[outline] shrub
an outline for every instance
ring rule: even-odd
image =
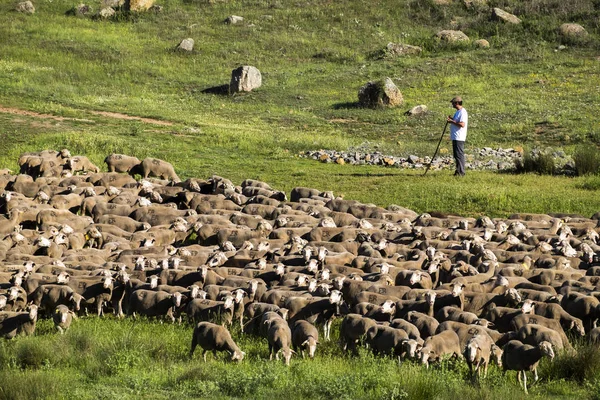
[[[515,162],[516,171],[520,173],[527,173],[534,172],[543,175],[552,175],[556,172],[556,167],[553,154],[551,149],[544,150],[534,149],[527,152],[525,152],[522,159],[516,159]]]
[[[573,156],[577,173],[577,175],[581,176],[585,175],[598,174],[600,171],[600,153],[596,146],[579,146],[576,150]]]

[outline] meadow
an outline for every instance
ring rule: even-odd
[[[65,0],[37,0],[35,15],[17,14],[14,1],[0,1],[0,167],[18,171],[17,158],[22,152],[67,148],[103,167],[103,157],[113,152],[168,160],[182,178],[221,175],[238,184],[245,178],[260,179],[287,193],[295,186],[312,187],[384,207],[394,203],[421,212],[437,211],[467,216],[505,217],[515,212],[593,214],[600,211],[600,175],[573,177],[469,171],[465,179],[455,179],[449,171],[402,170],[395,168],[325,164],[298,156],[307,150],[367,147],[390,155],[432,155],[450,109],[449,99],[460,94],[470,115],[468,147],[553,148],[573,155],[580,149],[599,149],[600,131],[596,110],[600,109],[600,2],[596,0],[491,0],[468,7],[460,0],[442,6],[430,0],[296,0],[159,0],[162,12],[120,13],[108,20],[68,14],[75,3]],[[79,319],[65,336],[56,336],[49,321],[40,321],[36,336],[0,342],[0,399],[52,398],[335,398],[524,398],[512,375],[493,369],[481,385],[470,384],[464,364],[445,363],[428,371],[407,362],[399,368],[395,360],[376,358],[364,351],[357,357],[343,356],[336,343],[336,328],[331,343],[323,344],[315,361],[293,359],[291,368],[267,360],[266,342],[233,333],[248,356],[240,365],[231,365],[221,356],[204,364],[199,355],[187,360],[192,327],[91,317]],[[600,398],[600,351],[580,343],[578,356],[566,356],[562,363],[541,363],[542,381],[532,387],[530,398]],[[357,105],[357,92],[366,82],[391,77],[402,93],[406,103],[396,108],[366,109]],[[229,83],[231,71],[241,65],[253,65],[262,72],[263,85],[254,92],[232,95],[220,93],[219,88]],[[488,39],[489,50],[471,44],[445,44],[434,38],[436,31],[460,28],[472,39]],[[422,46],[422,54],[395,58],[381,55],[388,42]],[[564,22],[579,22],[590,34],[582,39],[563,39],[556,30]],[[490,20],[491,7],[499,7],[518,15],[524,22],[513,26]],[[193,37],[196,46],[190,54],[174,50],[180,40]],[[429,113],[413,118],[403,113],[418,104],[428,105]],[[223,22],[228,15],[244,16],[242,24],[228,25]],[[441,151],[451,153],[451,142],[444,140]],[[101,2],[89,3],[96,13]]]

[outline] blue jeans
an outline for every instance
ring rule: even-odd
[[[455,162],[455,171],[454,175],[463,176],[465,175],[465,156],[464,151],[465,141],[460,141],[454,140],[452,141],[453,149],[453,154]]]

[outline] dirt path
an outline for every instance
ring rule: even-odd
[[[49,114],[44,114],[21,109],[4,107],[0,105],[0,113],[5,113],[15,115],[26,116],[44,119],[50,119],[58,121],[68,121],[87,122],[94,123],[95,121],[87,119],[83,119],[64,117],[57,116]],[[126,114],[111,112],[87,110],[85,111],[91,114],[103,116],[105,117],[124,120],[135,120],[151,124],[166,126],[170,126],[174,125],[172,122],[143,117],[131,116]]]

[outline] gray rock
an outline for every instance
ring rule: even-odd
[[[393,107],[403,103],[403,96],[397,87],[389,77],[383,80],[374,82],[369,82],[359,89],[358,98],[360,104],[365,107],[373,107],[386,106]]]
[[[489,48],[490,46],[490,44],[487,40],[483,39],[479,39],[474,42],[475,46],[476,46],[480,48]]]
[[[224,23],[229,24],[235,24],[240,23],[244,21],[244,18],[240,16],[230,15],[225,19]]]
[[[520,24],[522,21],[518,17],[499,8],[493,8],[492,13],[492,19],[499,21],[500,21],[511,24]]]
[[[190,38],[186,38],[181,41],[177,47],[177,50],[189,52],[192,52],[194,47],[194,39]]]
[[[103,19],[107,19],[113,17],[116,13],[115,9],[114,9],[111,7],[107,7],[103,8],[99,11],[98,16],[99,17]]]
[[[26,2],[21,2],[16,5],[16,11],[23,13],[32,14],[36,13],[35,12],[35,8],[32,2],[30,1],[24,1]]]
[[[252,66],[242,66],[232,71],[231,79],[230,84],[230,93],[245,92],[249,92],[255,89],[260,87],[262,84],[262,77],[260,71],[256,68]]]
[[[574,23],[563,23],[559,28],[559,32],[562,37],[571,39],[578,38],[586,37],[588,34],[584,27],[578,24]]]
[[[387,44],[385,51],[386,55],[391,56],[395,56],[414,55],[422,53],[422,48],[418,46],[414,46],[405,44],[397,44],[391,42]]]
[[[411,116],[420,115],[424,114],[428,112],[428,107],[425,105],[417,105],[410,110],[405,113],[407,115]]]
[[[89,14],[92,12],[92,8],[88,5],[82,3],[74,7],[73,8],[70,12],[72,15],[79,16],[84,16]]]
[[[467,42],[470,40],[468,36],[461,31],[457,30],[444,30],[437,32],[436,37],[442,41],[449,43],[463,42]]]
[[[417,156],[413,155],[409,155],[408,158],[408,162],[412,164],[417,164],[420,160],[421,159]]]

